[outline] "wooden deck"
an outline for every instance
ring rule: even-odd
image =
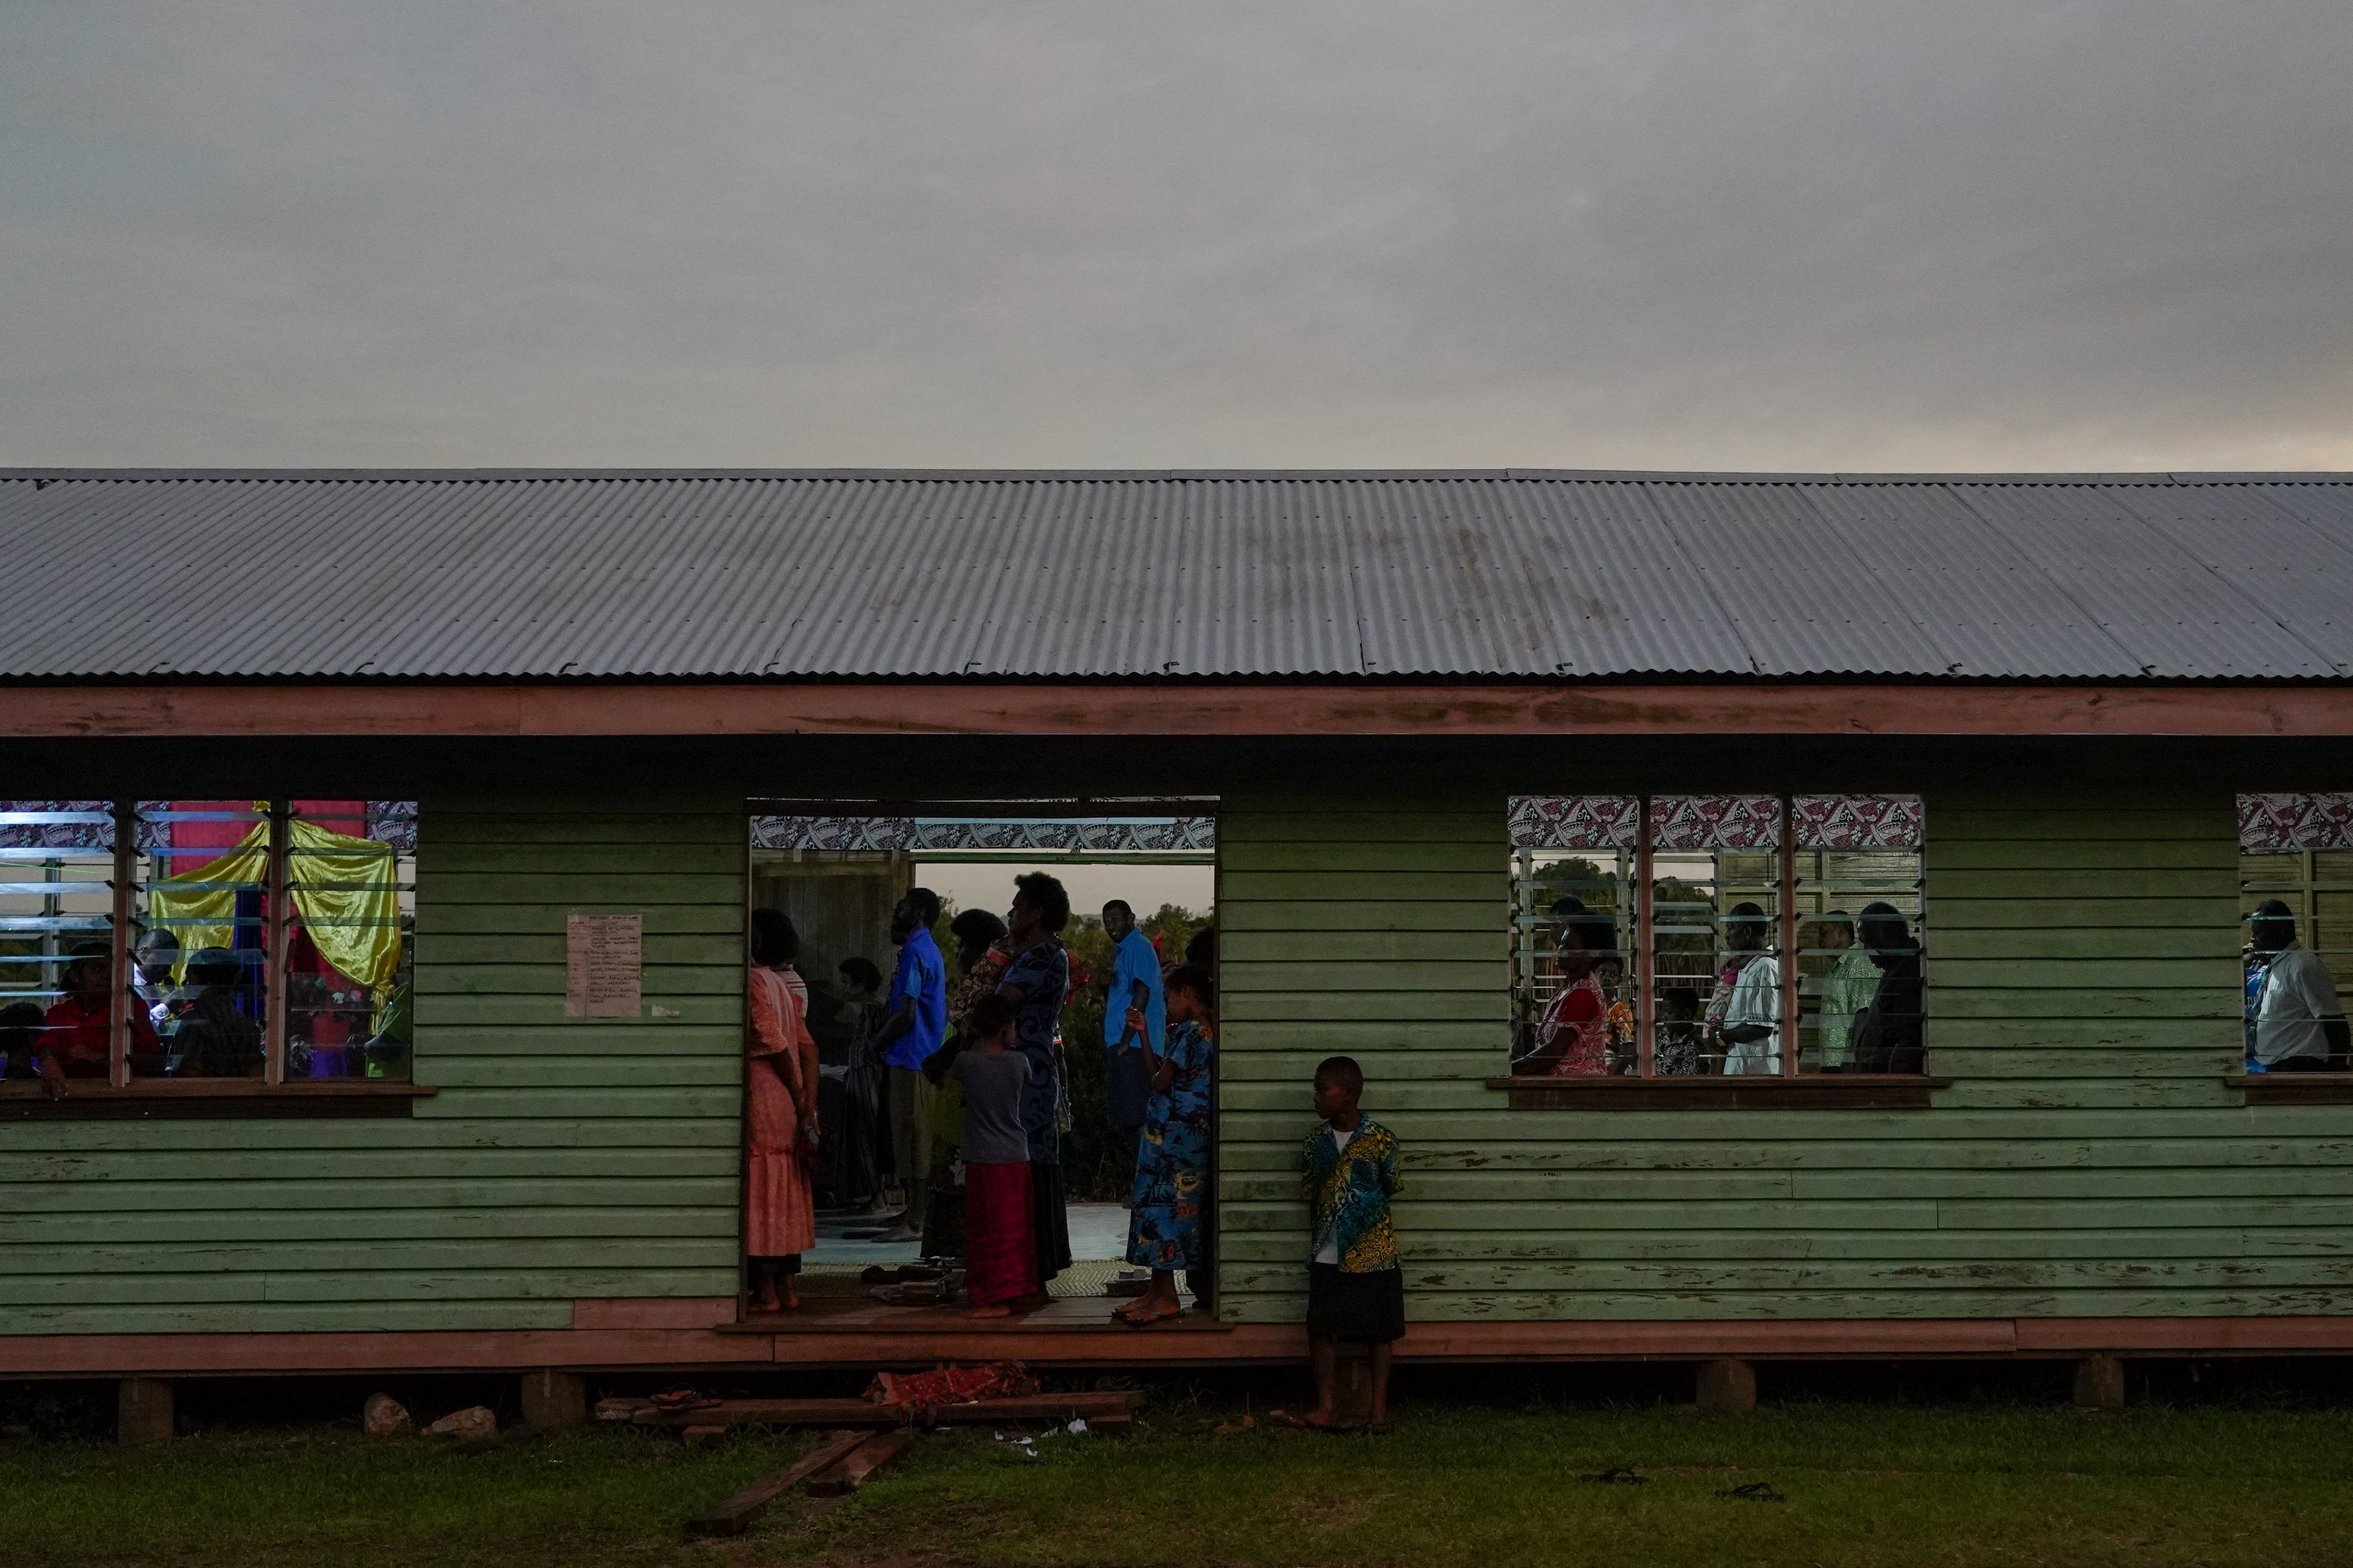
[[[723,1325],[719,1331],[790,1336],[813,1332],[829,1334],[846,1332],[936,1334],[950,1331],[1038,1334],[1111,1330],[1127,1337],[1173,1331],[1230,1332],[1230,1329],[1192,1306],[1179,1318],[1136,1330],[1114,1320],[1113,1312],[1133,1298],[1057,1297],[1042,1307],[1001,1319],[967,1319],[949,1306],[892,1306],[870,1298],[810,1293],[797,1311],[751,1315],[739,1323]]]
[[[576,1301],[568,1330],[0,1336],[0,1378],[233,1376],[460,1371],[509,1373],[538,1368],[687,1374],[766,1370],[902,1369],[1010,1358],[1043,1368],[1119,1368],[1301,1363],[1307,1338],[1298,1322],[1223,1325],[1198,1314],[1139,1331],[1113,1324],[1111,1298],[1067,1298],[1015,1320],[963,1320],[948,1308],[820,1300],[797,1314],[737,1324],[732,1297]],[[2319,1355],[2353,1355],[2353,1317],[1989,1319],[1968,1320],[1528,1321],[1410,1323],[1396,1352],[1401,1363],[1448,1363],[1758,1360],[1789,1361]]]
[[[754,1336],[767,1342],[774,1364],[788,1366],[1009,1359],[1060,1364],[1091,1365],[1260,1359],[1262,1351],[1238,1351],[1229,1343],[1240,1331],[1191,1304],[1179,1318],[1133,1329],[1113,1315],[1132,1298],[1098,1295],[1057,1297],[1043,1305],[1001,1319],[966,1319],[952,1306],[896,1306],[877,1300],[866,1291],[806,1289],[799,1310],[759,1315],[720,1327],[718,1333],[739,1338]]]

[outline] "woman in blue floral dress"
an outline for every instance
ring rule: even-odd
[[[1167,1026],[1164,1052],[1150,1058],[1152,1092],[1139,1142],[1127,1261],[1153,1271],[1148,1292],[1115,1315],[1136,1327],[1180,1315],[1176,1275],[1178,1269],[1199,1270],[1206,1267],[1200,1218],[1212,1143],[1213,986],[1205,972],[1188,964],[1170,972],[1164,984]],[[1141,1033],[1140,1013],[1129,1021]]]

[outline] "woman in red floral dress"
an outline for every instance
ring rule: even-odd
[[[1613,1009],[1596,973],[1597,967],[1616,951],[1616,931],[1611,921],[1577,909],[1563,912],[1556,962],[1564,984],[1546,1007],[1535,1032],[1535,1047],[1520,1070],[1531,1076],[1604,1076],[1610,1071]]]

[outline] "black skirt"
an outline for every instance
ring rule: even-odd
[[[1071,1254],[1060,1162],[1030,1161],[1033,1231],[1041,1287],[1071,1265]]]
[[[1310,1333],[1338,1339],[1390,1342],[1403,1336],[1405,1322],[1401,1268],[1394,1268],[1371,1272],[1349,1273],[1332,1264],[1311,1263],[1306,1326]]]

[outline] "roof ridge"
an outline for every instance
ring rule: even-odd
[[[1862,487],[1989,486],[2039,488],[2353,484],[2353,472],[2336,470],[2081,472],[1777,472],[1545,468],[1018,468],[987,469],[859,468],[0,468],[0,482],[505,483],[664,481],[857,481],[916,483],[1364,482],[1494,481],[1754,486]]]

